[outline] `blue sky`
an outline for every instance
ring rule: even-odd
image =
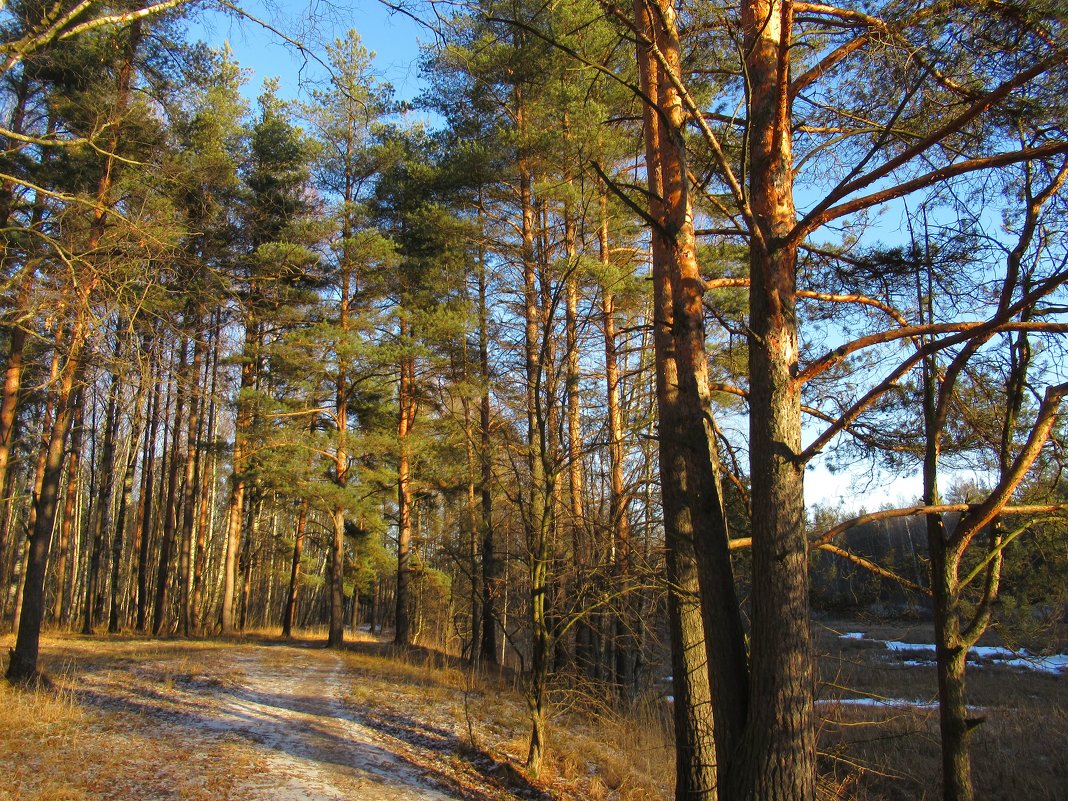
[[[412,99],[421,89],[418,73],[419,44],[432,38],[428,30],[408,17],[392,11],[376,0],[358,0],[335,4],[314,0],[248,0],[239,4],[244,10],[291,38],[305,43],[310,51],[322,56],[325,44],[354,29],[358,32],[365,47],[375,53],[375,63],[381,78],[395,86],[398,99]],[[199,12],[189,24],[190,39],[200,39],[217,48],[228,42],[238,63],[251,72],[245,94],[252,100],[259,94],[265,78],[279,77],[282,97],[297,98],[301,86],[324,78],[325,71],[317,62],[302,55],[299,50],[265,27],[247,19],[238,19],[215,12]]]

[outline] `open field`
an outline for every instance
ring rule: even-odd
[[[840,788],[843,797],[865,799],[938,799],[940,759],[938,732],[937,681],[931,650],[902,648],[902,644],[926,645],[932,642],[930,622],[868,623],[853,621],[826,621],[816,625],[816,642],[820,653],[817,715],[821,718],[820,742],[828,786]],[[981,649],[974,664],[970,662],[966,689],[975,720],[982,719],[971,739],[976,797],[992,801],[1055,801],[1068,796],[1068,672],[1038,657],[1020,662],[985,658],[994,651]],[[990,650],[1001,646],[995,634],[982,642]],[[1040,650],[1031,642],[1031,652]]]

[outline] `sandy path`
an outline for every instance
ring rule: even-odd
[[[226,683],[182,682],[160,691],[150,699],[122,681],[122,675],[99,676],[91,693],[98,704],[135,709],[169,727],[179,727],[200,748],[210,748],[222,740],[234,744],[257,766],[251,778],[243,781],[231,798],[252,801],[456,801],[458,797],[441,791],[427,777],[427,772],[406,756],[404,743],[362,724],[342,700],[345,689],[343,662],[335,653],[323,649],[277,646],[244,648],[212,654],[211,674],[228,676]]]
[[[243,676],[240,687],[227,690],[218,696],[217,723],[224,730],[241,732],[258,744],[267,768],[249,789],[251,796],[280,801],[353,801],[450,801],[454,798],[430,787],[420,770],[394,749],[381,735],[358,722],[343,703],[342,662],[337,655],[324,650],[295,649],[291,659],[280,660],[263,648],[234,655],[234,666]]]

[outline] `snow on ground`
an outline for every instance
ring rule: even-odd
[[[973,666],[980,667],[990,665],[1019,668],[1057,675],[1068,670],[1068,654],[1039,655],[1033,654],[1024,649],[1016,651],[1001,646],[974,646],[969,649],[968,660]],[[860,640],[881,644],[889,651],[903,654],[926,653],[935,654],[936,646],[932,643],[912,643],[890,640],[867,640],[862,632],[850,632],[839,635],[839,639]],[[933,659],[908,659],[902,663],[908,666],[929,666],[934,664]]]
[[[938,701],[926,701],[899,699],[866,697],[864,698],[838,699],[823,699],[815,701],[817,706],[851,706],[889,708],[938,709]]]
[[[890,698],[868,697],[860,698],[822,699],[815,701],[817,707],[840,707],[844,706],[859,707],[871,707],[885,709],[913,709],[936,710],[940,707],[937,700],[927,701]],[[971,713],[982,711],[982,708],[970,705],[965,708]]]
[[[263,780],[262,797],[274,801],[347,801],[356,797],[364,801],[450,801],[454,798],[430,786],[420,772],[377,733],[358,722],[342,703],[342,662],[336,654],[322,652],[324,659],[266,663],[264,650],[258,650],[244,656],[237,665],[244,675],[240,690],[222,695],[216,715],[222,730],[238,730],[263,744],[268,769]]]
[[[361,723],[356,714],[344,705],[344,663],[336,653],[322,649],[266,648],[261,647],[214,653],[211,671],[232,677],[224,683],[180,682],[151,694],[123,674],[110,672],[90,678],[84,697],[101,706],[139,711],[163,725],[182,729],[210,748],[224,742],[241,744],[242,754],[257,766],[232,797],[248,801],[458,801],[458,797],[441,791],[400,741]]]

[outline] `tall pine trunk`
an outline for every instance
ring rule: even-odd
[[[187,392],[189,396],[189,412],[187,424],[184,472],[184,504],[180,541],[180,630],[185,637],[193,634],[193,561],[195,554],[194,530],[200,494],[204,489],[198,485],[197,463],[200,459],[201,408],[200,373],[204,359],[205,345],[201,331],[195,331],[192,362],[187,372]]]
[[[414,356],[406,356],[401,359],[398,395],[399,412],[398,417],[398,559],[395,604],[395,643],[406,646],[412,644],[412,629],[410,617],[410,585],[412,534],[412,511],[410,437],[417,409],[414,391]],[[401,323],[401,337],[404,341],[411,333],[406,322]]]
[[[798,459],[801,444],[800,384],[794,380],[798,357],[796,302],[796,244],[789,237],[795,225],[789,93],[789,55],[792,15],[789,0],[746,0],[742,7],[742,26],[750,91],[749,108],[750,199],[753,221],[750,253],[749,346],[750,463],[753,478],[752,517],[753,597],[749,710],[744,737],[729,783],[736,798],[775,801],[811,801],[815,796],[815,743],[812,654],[809,628],[807,546],[804,527],[804,466]]]
[[[641,87],[651,102],[643,111],[651,210],[654,298],[654,345],[656,353],[661,483],[668,548],[681,579],[688,573],[690,552],[695,556],[700,594],[714,742],[709,741],[707,716],[676,704],[676,731],[683,735],[684,747],[678,749],[676,771],[681,783],[676,798],[711,799],[722,789],[745,721],[748,674],[745,646],[729,554],[726,523],[719,483],[719,466],[710,419],[701,281],[696,256],[684,135],[685,116],[680,95],[667,70],[681,75],[679,42],[674,8],[670,0],[661,0],[654,11],[638,0],[633,7],[640,34],[637,51]],[[704,689],[688,670],[674,676],[676,695],[702,703]],[[692,626],[680,617],[671,625],[680,638],[692,635]],[[688,610],[687,599],[680,594],[670,607],[678,615]],[[685,655],[696,643],[681,640],[672,646]]]

